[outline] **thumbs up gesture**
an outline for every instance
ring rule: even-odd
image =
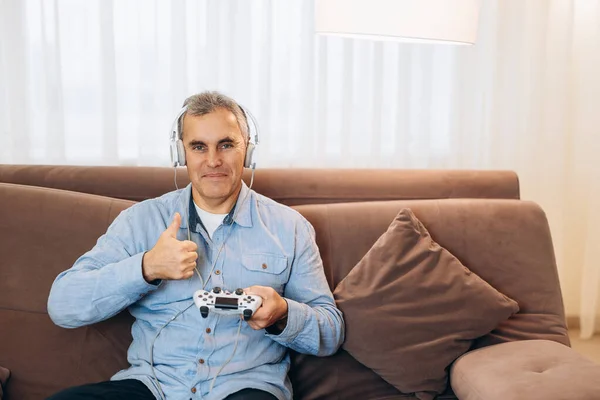
[[[181,217],[179,213],[176,213],[172,222],[160,236],[154,247],[149,251],[144,254],[142,263],[143,277],[149,282],[159,279],[164,280],[174,280],[187,279],[193,276],[198,256],[197,251],[198,247],[194,242],[187,240],[181,241],[177,239],[177,233],[181,224]]]

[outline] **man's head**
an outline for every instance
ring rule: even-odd
[[[187,110],[184,116],[189,115],[200,116],[208,114],[214,111],[218,108],[222,108],[231,112],[235,117],[243,136],[248,140],[250,139],[248,122],[243,110],[233,99],[216,91],[208,91],[193,95],[185,99],[183,106],[187,106]],[[181,121],[183,121],[183,116]]]
[[[235,202],[239,193],[246,152],[249,140],[248,122],[242,110],[234,100],[217,92],[204,92],[185,99],[184,106],[188,107],[181,119],[182,140],[185,152],[188,175],[192,183],[194,200],[196,204],[207,211],[217,213],[225,213],[229,211]]]

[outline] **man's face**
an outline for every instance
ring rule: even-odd
[[[240,129],[233,113],[223,108],[219,108],[210,113],[202,116],[185,115],[183,125],[183,141],[185,150],[188,175],[192,183],[194,199],[199,206],[207,211],[217,213],[227,213],[234,204],[241,187],[241,180],[246,149],[246,141]]]

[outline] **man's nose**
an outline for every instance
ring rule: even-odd
[[[216,149],[209,149],[207,157],[208,157],[207,164],[211,167],[217,167],[221,165],[222,164],[222,160],[219,153]]]

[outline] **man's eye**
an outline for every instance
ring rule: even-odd
[[[234,147],[232,143],[225,143],[220,146],[224,149],[229,149]]]
[[[204,146],[200,145],[194,145],[196,146],[192,146],[192,149],[196,151],[200,151],[204,150]]]

